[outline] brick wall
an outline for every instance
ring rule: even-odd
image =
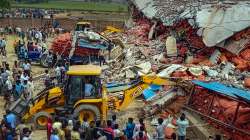
[[[9,26],[9,25],[13,27],[19,27],[26,30],[28,28],[34,27],[38,28],[44,26],[45,23],[52,20],[46,19],[42,19],[44,20],[38,19],[34,19],[16,18],[2,18],[4,19],[0,19],[0,26],[2,27]],[[88,21],[92,23],[92,24],[95,28],[96,31],[100,31],[104,30],[107,25],[111,25],[119,28],[123,28],[124,24],[124,22],[120,21],[114,21],[96,20],[85,20],[83,21]],[[73,30],[75,25],[77,21],[78,20],[64,18],[62,19],[57,19],[57,20],[60,24],[61,27],[67,30]]]

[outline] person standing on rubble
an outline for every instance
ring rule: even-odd
[[[104,54],[104,50],[100,50],[99,53],[99,60],[100,66],[104,65],[106,63]]]
[[[177,122],[178,129],[177,127],[178,140],[185,140],[186,134],[186,129],[189,125],[189,123],[187,119],[186,118],[185,114],[183,112],[180,117],[177,121],[176,124]]]

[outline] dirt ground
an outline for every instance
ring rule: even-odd
[[[5,36],[7,43],[6,49],[7,53],[7,61],[10,65],[10,68],[12,68],[14,61],[17,60],[17,57],[14,51],[14,47],[13,45],[15,40],[18,40],[18,37],[14,35],[7,35],[9,36]],[[46,131],[42,130],[34,130],[32,135],[35,140],[45,140],[46,138]],[[32,73],[33,77],[39,75],[43,73],[45,69],[41,67],[36,64],[32,64]],[[5,103],[3,97],[0,97],[0,119],[2,119],[4,112],[5,114],[4,103]],[[44,88],[41,85],[41,80],[37,80],[39,81],[34,81],[35,88],[36,90],[35,92],[41,91]]]

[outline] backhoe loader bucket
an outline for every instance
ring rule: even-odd
[[[14,102],[10,107],[9,110],[16,115],[21,118],[23,116],[24,116],[29,107],[29,101],[26,100],[22,98],[20,98]]]

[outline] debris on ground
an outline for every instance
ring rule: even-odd
[[[149,1],[145,9],[139,9],[144,4],[138,0],[134,0],[135,7],[133,13],[133,27],[128,27],[127,31],[117,33],[113,32],[107,35],[111,38],[118,38],[123,42],[124,46],[119,56],[114,59],[108,61],[107,67],[105,70],[106,77],[111,77],[105,81],[107,83],[115,81],[124,82],[132,81],[140,75],[156,75],[163,78],[181,79],[185,81],[199,80],[205,82],[211,82],[215,81],[225,85],[233,89],[248,91],[250,90],[250,26],[248,20],[249,16],[238,16],[236,19],[237,14],[242,13],[242,10],[249,11],[250,9],[247,3],[241,2],[233,2],[229,4],[226,2],[221,5],[217,5],[213,3],[205,4],[204,9],[192,15],[181,16],[186,10],[180,7],[179,14],[173,12],[174,17],[179,16],[178,20],[166,21],[167,19],[171,19],[171,15],[163,20],[163,11],[158,10],[157,12],[153,10],[149,13],[146,12],[156,5]],[[170,86],[163,86],[157,87],[154,85],[143,91],[143,96],[145,100],[145,108],[141,111],[140,115],[145,115],[146,117],[161,116],[166,119],[170,115],[178,113],[187,101],[185,97],[185,91],[181,92],[179,88],[174,88]],[[226,13],[236,13],[227,15],[223,22],[218,22],[221,14]],[[231,118],[227,118],[221,119],[221,116],[213,116],[225,123],[230,123]],[[204,91],[203,99],[197,101],[206,101],[206,95],[209,91]],[[212,29],[213,24],[213,20],[219,26]],[[219,109],[227,109],[227,107],[217,105]],[[156,15],[161,15],[157,21],[154,17]],[[231,26],[232,31],[225,31]],[[237,101],[233,101],[233,105],[237,105]],[[165,105],[171,101],[171,106]],[[191,4],[186,1],[182,4]],[[200,107],[195,109],[200,112]],[[243,19],[239,23],[237,21],[239,19]],[[205,110],[205,107],[201,105],[202,109]],[[235,21],[230,17],[235,17]],[[154,3],[160,3],[158,0]],[[184,95],[175,95],[182,93]],[[226,130],[225,134],[229,135]],[[223,101],[226,99],[219,99]]]

